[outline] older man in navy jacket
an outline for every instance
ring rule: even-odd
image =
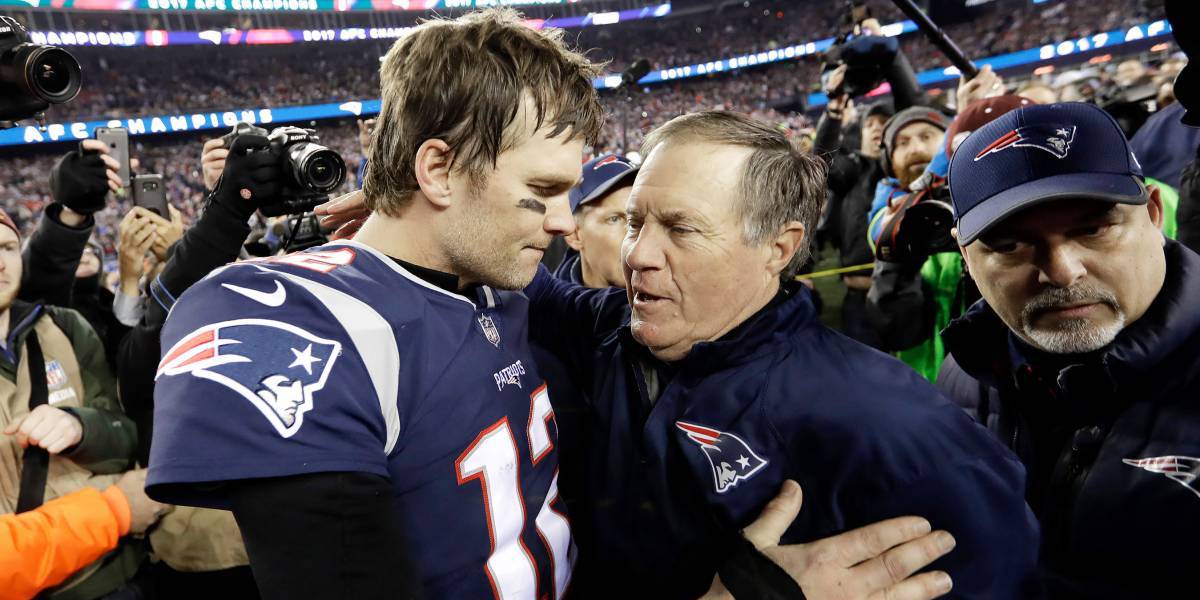
[[[1024,499],[1024,470],[1014,456],[904,364],[821,326],[806,288],[790,280],[805,258],[824,190],[821,162],[795,150],[779,132],[735,113],[707,112],[679,117],[650,135],[628,207],[629,229],[622,250],[627,290],[588,290],[554,278],[544,268],[530,287],[532,337],[562,357],[592,403],[587,465],[563,465],[588,474],[585,502],[573,506],[573,526],[588,529],[574,590],[589,595],[639,590],[639,597],[694,598],[704,592],[728,555],[730,536],[751,522],[787,479],[797,480],[805,490],[804,510],[782,537],[784,543],[807,542],[898,515],[918,514],[955,537],[957,548],[931,566],[952,576],[955,598],[1025,598],[1035,571],[1038,529]]]
[[[950,168],[949,186],[958,216],[957,237],[984,299],[943,333],[951,355],[937,381],[953,399],[969,409],[1019,455],[1028,470],[1027,497],[1043,528],[1041,560],[1047,590],[1051,598],[1173,598],[1195,596],[1195,586],[1180,575],[1195,567],[1194,541],[1200,536],[1200,358],[1200,256],[1161,235],[1163,207],[1157,191],[1144,185],[1141,169],[1117,123],[1101,109],[1080,102],[1024,108],[1005,115],[971,135],[958,150]]]

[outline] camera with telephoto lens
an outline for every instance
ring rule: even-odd
[[[346,175],[346,164],[338,152],[321,145],[315,130],[291,126],[281,126],[269,132],[264,129],[245,122],[238,122],[230,133],[222,137],[226,148],[231,148],[237,135],[250,134],[265,135],[269,141],[269,147],[265,151],[270,152],[280,160],[284,178],[279,200],[258,210],[265,216],[300,215],[311,211],[318,205],[327,201],[330,193],[334,191],[344,182]]]
[[[893,63],[899,50],[898,41],[894,38],[860,34],[861,23],[871,17],[868,9],[856,0],[848,0],[846,14],[850,31],[837,37],[834,43],[824,52],[821,78],[822,84],[829,96],[834,97],[844,94],[854,97],[863,96],[883,83],[889,66]],[[847,67],[842,85],[835,89],[829,89],[828,82],[831,72],[843,64]]]
[[[82,79],[80,64],[70,53],[59,47],[31,43],[24,27],[12,17],[0,16],[0,123],[11,122],[34,117],[40,118],[50,104],[61,104],[72,100],[80,91]]]
[[[958,247],[952,233],[954,222],[954,212],[950,202],[949,189],[945,179],[927,173],[913,185],[916,190],[899,198],[899,205],[893,209],[894,215],[883,223],[875,239],[876,258],[884,261],[910,264],[923,262],[930,256],[937,253],[956,251]]]

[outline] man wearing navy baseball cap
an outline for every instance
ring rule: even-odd
[[[625,209],[638,168],[634,161],[624,156],[608,154],[595,158],[584,165],[581,183],[570,191],[569,199],[578,229],[564,237],[570,249],[556,271],[556,276],[590,288],[625,287],[620,255],[620,246],[626,232]]]
[[[1046,591],[1050,598],[1175,597],[1185,584],[1177,575],[1194,565],[1194,552],[1183,552],[1200,538],[1200,312],[1200,256],[1162,235],[1163,205],[1156,188],[1145,186],[1141,169],[1115,119],[1091,104],[1068,103],[1025,107],[1002,116],[969,136],[953,156],[948,175],[960,249],[984,299],[942,332],[950,353],[937,384],[1017,453],[1028,470],[1027,499],[1042,528],[1041,568]]]

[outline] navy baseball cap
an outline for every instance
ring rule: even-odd
[[[577,186],[571,189],[569,193],[569,201],[572,212],[576,211],[578,207],[602,196],[622,182],[631,181],[639,167],[623,155],[609,154],[600,156],[586,163],[583,168],[582,182]]]
[[[964,140],[952,157],[949,169],[948,183],[956,217],[960,245],[968,245],[990,228],[1021,210],[1050,201],[1072,198],[1083,198],[1121,204],[1144,204],[1149,200],[1141,169],[1118,123],[1100,107],[1090,104],[1072,102],[1024,107],[1005,114],[977,130]]]

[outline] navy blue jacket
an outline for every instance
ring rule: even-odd
[[[1130,141],[1130,145],[1146,176],[1159,180],[1177,189],[1181,186],[1181,174],[1186,165],[1193,160],[1200,145],[1200,129],[1184,125],[1179,121],[1186,110],[1178,103],[1174,103],[1149,117]]]
[[[581,256],[578,251],[568,248],[561,262],[554,272],[554,276],[565,281],[571,282],[582,286],[584,285],[582,273]]]
[[[629,335],[629,307],[623,290],[589,290],[555,279],[543,268],[529,288],[532,338],[562,357],[591,402],[589,445],[585,464],[563,463],[562,470],[585,470],[588,478],[587,501],[573,505],[572,524],[579,542],[580,562],[572,589],[589,596],[696,598],[706,590],[727,551],[726,536],[752,522],[788,477],[799,481],[804,491],[803,511],[783,539],[786,544],[811,541],[891,517],[916,514],[955,534],[957,549],[933,566],[950,572],[959,598],[1023,598],[1036,570],[1037,525],[1023,499],[1024,470],[1014,456],[904,364],[820,325],[806,288],[797,284],[718,342],[696,344],[686,359],[662,368],[675,372],[654,404],[649,400],[642,365],[655,359]]]
[[[1200,257],[1176,242],[1166,242],[1167,268],[1165,285],[1145,315],[1124,329],[1110,346],[1092,355],[1057,361],[1019,350],[1012,334],[985,302],[980,302],[942,333],[951,354],[938,377],[938,385],[1015,451],[1029,470],[1030,501],[1043,530],[1042,567],[1049,598],[1162,598],[1195,597],[1195,585],[1185,575],[1195,569],[1200,522],[1200,372]]]

